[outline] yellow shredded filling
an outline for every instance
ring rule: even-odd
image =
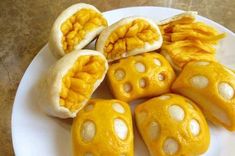
[[[201,22],[195,22],[195,18],[185,17],[184,18],[165,24],[161,26],[160,27],[161,31],[163,35],[164,43],[163,41],[162,51],[167,52],[167,53],[171,58],[174,64],[181,68],[182,67],[187,63],[190,61],[197,60],[206,60],[211,61],[215,60],[215,45],[217,45],[219,40],[225,37],[225,33],[219,34],[216,29]]]
[[[67,53],[73,50],[75,45],[79,43],[82,39],[83,40],[87,33],[88,33],[94,29],[101,26],[107,26],[107,22],[105,18],[102,17],[102,15],[94,10],[90,9],[81,9],[64,22],[63,23],[61,26],[61,32],[63,33],[62,42],[63,48],[66,53]]]
[[[159,38],[159,35],[157,31],[146,21],[141,19],[137,19],[125,25],[119,27],[111,33],[106,42],[105,41],[104,53],[108,59],[120,56],[124,53],[135,49],[144,47],[145,43],[149,43],[151,44]]]
[[[62,86],[60,94],[60,105],[68,109],[72,112],[73,112],[80,108],[81,104],[84,100],[89,98],[93,90],[94,85],[97,80],[101,78],[105,70],[105,63],[103,59],[99,56],[81,56],[63,78],[62,81]]]

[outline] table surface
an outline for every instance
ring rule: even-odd
[[[14,98],[18,85],[27,67],[34,57],[47,42],[49,33],[53,22],[61,11],[73,4],[80,2],[75,0],[30,0],[23,0],[19,1],[13,0],[1,0],[0,3],[0,92],[1,90],[0,99],[0,156],[10,156],[15,154],[12,147],[11,132],[11,115]],[[235,0],[87,0],[82,2],[91,4],[97,7],[100,11],[105,11],[124,7],[135,6],[160,6],[176,8],[186,10],[194,10],[198,11],[200,15],[207,17],[221,24],[235,32]]]

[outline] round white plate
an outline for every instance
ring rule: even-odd
[[[16,95],[12,115],[12,134],[13,144],[16,156],[67,156],[71,155],[71,141],[70,134],[71,120],[62,120],[48,116],[42,112],[37,105],[37,84],[41,77],[56,60],[50,53],[47,45],[45,45],[33,60],[23,76]],[[158,7],[132,7],[109,11],[104,13],[110,24],[124,17],[135,15],[140,15],[149,17],[155,20],[161,20],[182,12],[182,11],[174,9]],[[225,129],[216,127],[210,124],[211,136],[211,143],[208,151],[204,156],[234,156],[235,150],[235,133],[228,132]],[[227,36],[221,43],[221,47],[217,55],[218,60],[229,67],[235,69],[235,55],[234,51],[235,47],[235,36],[232,32],[220,25],[210,20],[200,16],[198,16],[198,20],[203,21],[215,27],[222,32],[226,32]],[[147,156],[149,155],[144,144],[140,138],[135,127],[135,156]],[[104,81],[93,96],[103,98],[112,98]],[[93,43],[86,48],[94,48],[94,43]],[[139,101],[132,105],[132,109]]]

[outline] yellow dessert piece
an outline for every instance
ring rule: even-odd
[[[127,103],[117,100],[109,100],[95,99],[89,101],[87,105],[80,111],[75,119],[74,119],[72,127],[72,138],[73,156],[94,156],[98,155],[107,156],[133,156],[133,137],[132,118],[130,109]]]
[[[67,73],[63,78],[62,83],[63,81],[62,88],[60,94],[60,105],[68,109],[72,112],[76,111],[77,109],[81,107],[82,103],[85,99],[88,99],[91,95],[95,82],[102,77],[105,71],[105,61],[99,56],[83,56],[79,57],[74,65]]]
[[[94,29],[95,29],[101,26],[107,26],[107,22],[105,18],[99,13],[94,10],[85,8],[78,11],[69,18],[64,22],[62,23],[61,28],[61,32],[63,33],[62,42],[64,51],[67,53],[73,50],[75,45],[82,41],[86,35]]]
[[[179,76],[173,84],[172,86],[172,90],[185,96],[191,99],[196,102],[203,112],[208,118],[211,121],[215,123],[223,126],[231,131],[235,131],[235,98],[234,94],[235,86],[235,74],[229,69],[220,64],[215,62],[203,61],[195,61],[187,64],[182,71]]]
[[[156,24],[152,23],[152,21],[148,19],[135,17],[130,17],[121,20],[106,28],[100,35],[98,39],[96,44],[97,46],[97,50],[102,52],[106,57],[110,61],[136,54],[145,52],[157,49],[161,46],[162,42],[162,37],[160,33],[160,31]]]
[[[216,51],[215,47],[218,43],[219,40],[225,37],[225,33],[220,33],[214,28],[202,22],[197,22],[193,13],[189,12],[185,12],[169,19],[164,22],[160,25],[160,29],[162,33],[163,37],[163,45],[161,49],[161,53],[167,57],[173,66],[177,70],[181,70],[183,66],[187,63],[191,61],[198,60],[202,60],[215,61],[215,55]]]
[[[166,93],[170,91],[170,87],[175,78],[175,74],[173,70],[168,62],[164,57],[157,53],[145,53],[140,55],[132,56],[120,60],[110,65],[107,76],[109,84],[109,88],[110,88],[115,98],[124,101],[130,101],[141,98],[147,97],[151,97],[159,95],[163,93]]]
[[[210,135],[208,126],[204,117],[202,113],[198,107],[194,103],[188,99],[179,95],[173,94],[165,94],[151,99],[137,106],[135,110],[135,117],[138,129],[144,141],[148,148],[149,152],[151,156],[193,156],[200,155],[207,151],[208,147],[210,143]]]

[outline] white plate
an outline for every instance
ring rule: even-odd
[[[71,143],[70,134],[71,120],[62,120],[50,117],[43,113],[36,104],[37,104],[37,83],[50,66],[52,64],[56,61],[49,51],[48,47],[46,44],[33,60],[24,75],[19,86],[15,99],[12,116],[12,136],[14,149],[17,156],[67,156],[71,155]],[[182,12],[180,10],[158,7],[132,7],[109,11],[104,13],[110,24],[124,17],[134,15],[142,15],[157,20],[161,20]],[[206,156],[234,156],[235,150],[235,133],[229,132],[222,128],[215,127],[210,124],[211,136],[211,144]],[[232,32],[220,25],[206,18],[198,16],[198,20],[203,21],[215,27],[219,30],[227,33],[227,37],[222,42],[217,57],[219,61],[231,68],[235,69],[235,55],[234,51],[235,47],[235,36]],[[135,156],[147,156],[149,155],[146,148],[135,129]],[[107,98],[111,97],[105,82],[95,93],[95,97]],[[94,44],[88,46],[92,48]],[[134,107],[135,104],[131,106]]]

